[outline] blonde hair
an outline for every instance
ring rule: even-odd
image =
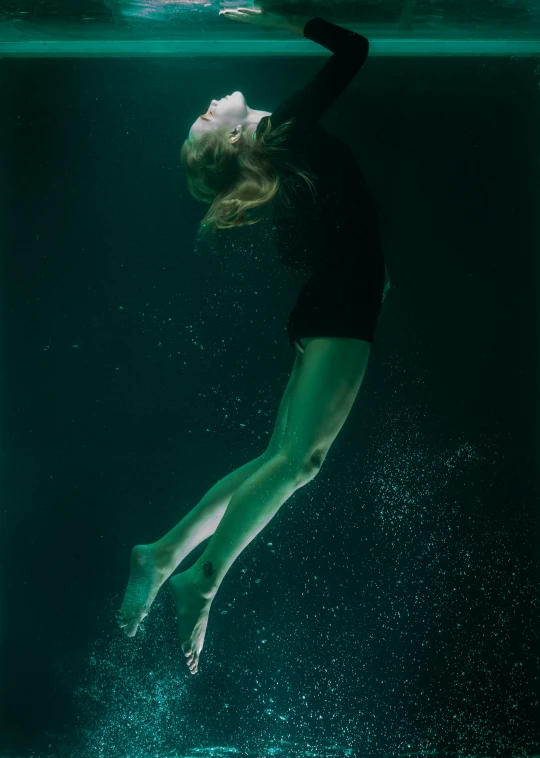
[[[294,118],[272,130],[270,117],[265,129],[254,140],[243,137],[235,144],[231,144],[226,130],[206,132],[195,139],[185,141],[180,152],[182,170],[186,177],[189,190],[193,197],[211,206],[200,224],[198,237],[204,237],[221,229],[237,228],[258,223],[260,219],[252,221],[249,215],[252,210],[268,203],[275,198],[290,203],[289,190],[294,190],[296,177],[301,177],[308,185],[313,197],[316,192],[314,184],[315,177],[306,169],[301,168],[296,161],[288,160],[289,148],[280,145],[286,140],[288,130],[293,126]]]

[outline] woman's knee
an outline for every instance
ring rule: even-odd
[[[317,454],[313,455],[303,455],[289,448],[283,448],[264,460],[274,460],[279,472],[279,476],[295,485],[297,487],[303,486],[312,480],[318,473],[325,457]]]

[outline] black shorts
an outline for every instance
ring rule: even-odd
[[[295,342],[303,348],[301,340],[308,337],[350,337],[373,343],[378,318],[381,312],[385,279],[385,268],[383,254],[372,257],[368,266],[366,260],[346,259],[331,267],[325,267],[313,273],[300,292],[295,306],[289,316],[287,329],[290,345],[296,349]]]

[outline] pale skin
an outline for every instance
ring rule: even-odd
[[[197,673],[212,602],[227,572],[241,553],[269,522],[287,500],[318,474],[329,450],[348,417],[365,376],[371,349],[370,343],[358,339],[322,336],[302,338],[303,352],[298,346],[292,373],[282,399],[271,439],[264,453],[245,464],[216,483],[195,507],[170,531],[155,543],[135,546],[131,553],[130,576],[118,620],[128,637],[134,636],[162,585],[167,581],[176,608],[181,648],[190,672]],[[170,578],[180,563],[199,543],[211,536],[204,552],[188,570]],[[285,28],[302,34],[307,18],[289,17]],[[240,13],[249,9],[238,9],[228,14]]]

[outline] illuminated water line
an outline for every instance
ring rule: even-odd
[[[277,40],[215,39],[210,32],[208,37],[195,40],[89,40],[75,41],[53,40],[20,42],[16,41],[0,42],[0,57],[219,57],[258,56],[262,57],[277,56],[322,56],[326,54],[319,46],[301,39]],[[540,39],[527,41],[495,40],[427,39],[423,38],[396,39],[370,38],[370,56],[397,56],[413,57],[484,56],[517,57],[540,56]]]

